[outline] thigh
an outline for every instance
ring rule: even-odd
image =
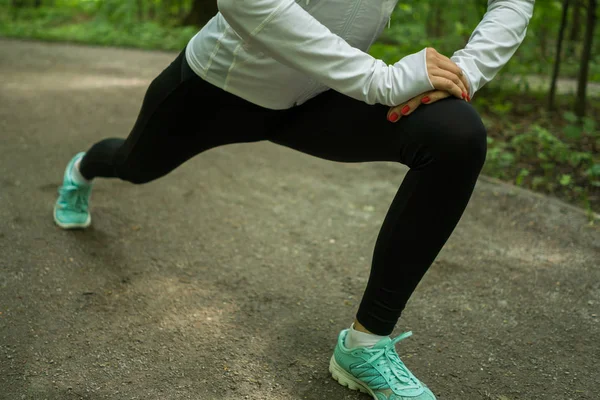
[[[201,79],[188,66],[183,52],[178,58],[151,83],[145,96],[140,113],[132,131],[117,155],[116,162],[124,172],[131,171],[144,171],[144,175],[149,179],[155,179],[166,174],[196,155],[214,147],[233,143],[252,142],[266,139],[280,112],[259,107],[225,91]]]
[[[392,123],[387,120],[388,105],[370,105],[330,90],[289,111],[277,135],[269,139],[273,142],[292,148],[314,156],[335,161],[346,162],[386,161],[400,162],[412,167],[420,164],[434,152],[444,152],[448,145],[466,132],[468,127],[476,125],[478,129],[482,126],[480,117],[471,105],[463,100],[450,98],[428,105],[422,105],[409,116],[401,118],[398,122]]]

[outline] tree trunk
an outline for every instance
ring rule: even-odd
[[[32,7],[37,8],[41,7],[42,3],[42,0],[11,0],[9,3],[10,8],[13,9],[13,16],[17,15],[19,9],[27,8]]]
[[[582,118],[585,114],[586,104],[586,93],[589,69],[589,65],[591,60],[594,31],[596,22],[597,0],[588,0],[587,19],[582,55],[580,71],[578,81],[577,95],[575,107],[575,114]]]
[[[426,36],[429,38],[433,37],[433,25],[434,25],[433,21],[434,11],[434,6],[429,4],[429,8],[425,22],[425,26]]]
[[[137,12],[137,20],[139,21],[143,21],[144,19],[144,7],[143,0],[137,0],[137,4],[136,2],[137,8],[136,6]]]
[[[573,0],[573,13],[571,29],[569,37],[569,41],[575,41],[579,40],[580,36],[581,26],[581,14],[582,6],[579,0]]]
[[[442,28],[442,22],[441,13],[442,5],[437,2],[432,2],[429,7],[429,11],[427,15],[426,26],[426,30],[428,38],[436,38],[441,36]]]
[[[443,24],[442,11],[443,9],[441,4],[437,3],[436,9],[435,24],[435,37],[438,38],[442,36],[443,34]]]
[[[179,8],[178,17],[182,19],[185,17],[185,0],[179,0]]]
[[[34,1],[28,0],[12,0],[10,4],[14,7],[17,8],[22,8],[30,6],[37,8],[41,6],[42,4],[42,0],[32,0]]]
[[[555,107],[555,97],[557,81],[559,74],[560,67],[561,61],[562,47],[568,16],[568,11],[570,3],[570,0],[563,0],[563,7],[561,21],[557,43],[554,66],[551,84],[550,88],[549,101],[548,106],[549,110],[553,110]]]
[[[176,0],[163,0],[161,3],[161,7],[159,15],[160,15],[160,21],[169,21],[170,17],[174,14],[178,15],[177,14],[177,12],[173,13],[172,11],[176,8]]]
[[[193,0],[191,9],[187,15],[183,18],[182,23],[184,25],[202,26],[212,18],[218,11],[217,4],[217,0]]]
[[[539,36],[540,54],[543,60],[547,60],[548,56],[548,39],[550,35],[549,34],[549,28],[548,24],[542,24],[539,29]]]
[[[581,14],[582,8],[581,0],[573,0],[573,10],[571,28],[569,36],[568,54],[571,56],[574,56],[581,34],[581,25],[582,23],[581,18],[582,12]]]
[[[149,3],[147,6],[147,19],[153,21],[156,19],[157,12],[156,8],[157,8],[155,3],[153,2],[149,2]]]

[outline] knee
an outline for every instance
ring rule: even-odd
[[[141,175],[129,174],[127,174],[119,177],[123,180],[138,185],[147,183],[153,180],[154,179],[149,179]]]
[[[116,173],[119,178],[124,181],[135,184],[144,184],[149,182],[154,179],[147,174],[145,174],[143,170],[131,165],[127,165],[126,163],[118,163],[115,168],[116,168]]]
[[[459,165],[480,170],[483,166],[487,153],[487,131],[480,117],[475,109],[469,103],[456,99],[447,102],[443,118],[439,118],[436,124],[437,138],[435,147],[433,146],[436,158],[453,165]]]

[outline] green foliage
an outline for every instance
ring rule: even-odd
[[[499,92],[479,100],[475,101],[482,114],[488,117],[483,119],[490,132],[488,139],[488,154],[483,173],[503,179],[511,180],[517,185],[556,195],[590,209],[598,208],[600,181],[600,159],[598,149],[600,134],[595,128],[596,120],[589,118],[579,120],[572,112],[564,112],[561,119],[558,115],[546,114],[543,110],[532,116],[532,122],[523,125],[512,123],[506,117],[507,102],[511,104],[510,111],[511,115],[519,114],[526,105],[507,101],[506,97],[513,97],[514,91],[507,95]]]
[[[138,5],[150,3],[130,0],[91,0],[87,1],[67,0],[56,0],[54,7],[27,8],[12,9],[10,13],[2,13],[2,4],[0,4],[0,35],[11,37],[28,37],[36,39],[54,41],[66,41],[115,46],[136,47],[151,49],[181,50],[197,31],[196,27],[177,26],[177,22],[169,11],[161,18],[152,19],[143,17],[148,14],[147,7],[140,9]],[[157,10],[161,2],[156,0]],[[12,14],[12,18],[5,18]]]

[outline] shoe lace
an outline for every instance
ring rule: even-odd
[[[408,369],[401,360],[395,350],[395,345],[399,342],[411,336],[413,332],[405,332],[394,339],[386,346],[379,349],[370,349],[367,351],[373,355],[365,362],[376,367],[384,376],[391,388],[396,390],[415,389],[420,387],[420,383]]]
[[[74,211],[81,212],[87,212],[88,209],[87,192],[85,189],[75,185],[64,185],[59,188],[59,193],[61,197],[61,205],[62,209],[67,208]]]

